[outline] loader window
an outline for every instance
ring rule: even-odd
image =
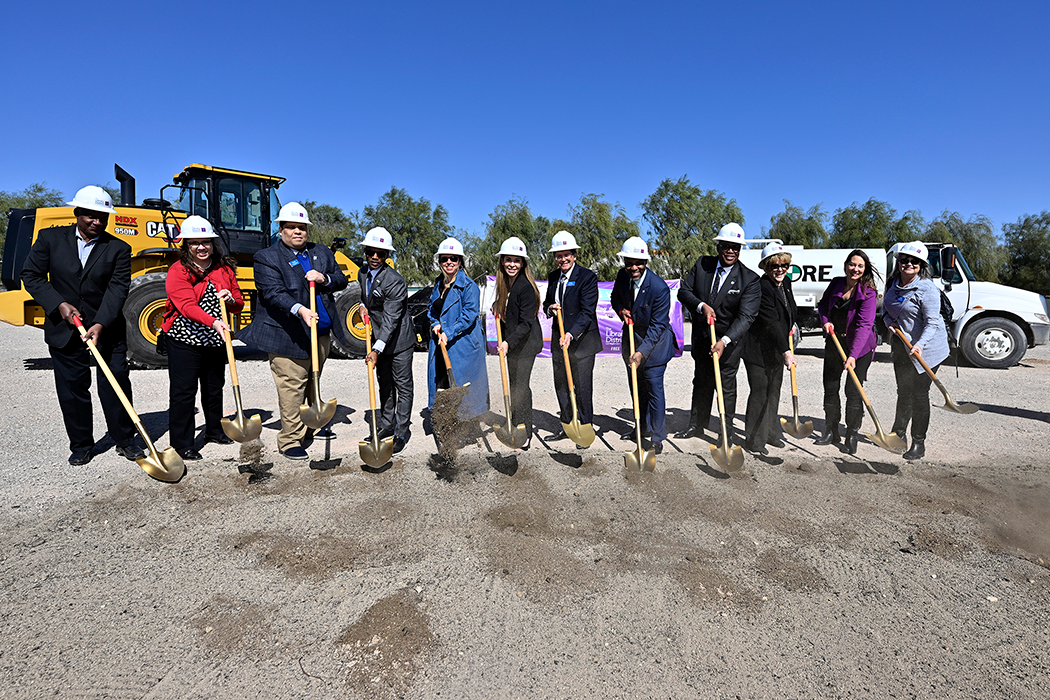
[[[219,194],[219,213],[222,224],[227,228],[240,230],[261,231],[261,189],[258,183],[232,178],[220,179],[218,186]]]
[[[208,206],[208,181],[193,179],[179,189],[179,198],[174,204],[175,208],[182,211],[207,218],[209,217]]]
[[[270,218],[271,222],[270,227],[270,237],[271,243],[276,242],[279,235],[279,225],[275,220],[278,216],[281,205],[276,192],[276,188],[271,188],[270,193]]]

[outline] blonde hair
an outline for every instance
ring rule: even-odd
[[[792,259],[792,256],[790,252],[778,252],[766,258],[759,263],[759,267],[765,272],[770,264],[783,262],[790,263]]]

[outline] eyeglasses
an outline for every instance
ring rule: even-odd
[[[211,247],[212,243],[209,241],[191,241],[187,243],[188,247]]]
[[[365,257],[374,257],[385,258],[388,256],[388,252],[384,250],[378,249],[364,249]]]
[[[906,266],[921,266],[921,263],[918,259],[909,257],[902,257],[899,261],[899,265],[903,267]]]
[[[439,263],[444,264],[450,262],[456,262],[458,263],[460,259],[459,256],[439,256]]]
[[[742,249],[740,244],[736,244],[721,242],[720,241],[717,245],[718,250],[730,250],[738,252]]]
[[[767,269],[773,270],[786,269],[790,268],[790,263],[781,263],[777,264],[771,264],[767,266]]]

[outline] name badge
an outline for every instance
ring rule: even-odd
[[[576,283],[576,281],[570,281],[566,283],[566,287],[571,287],[575,285]]]
[[[290,267],[295,267],[300,265],[300,263],[298,259],[294,259],[289,262]]]

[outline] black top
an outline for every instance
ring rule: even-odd
[[[829,319],[835,330],[836,336],[845,337],[847,330],[847,313],[852,301],[852,297],[848,299],[839,297],[834,305],[830,310]]]
[[[503,340],[508,343],[508,353],[512,354],[525,353],[534,355],[539,353],[543,344],[542,332],[537,313],[538,297],[525,275],[519,273],[515,278],[508,295],[504,317],[499,320],[502,325]]]

